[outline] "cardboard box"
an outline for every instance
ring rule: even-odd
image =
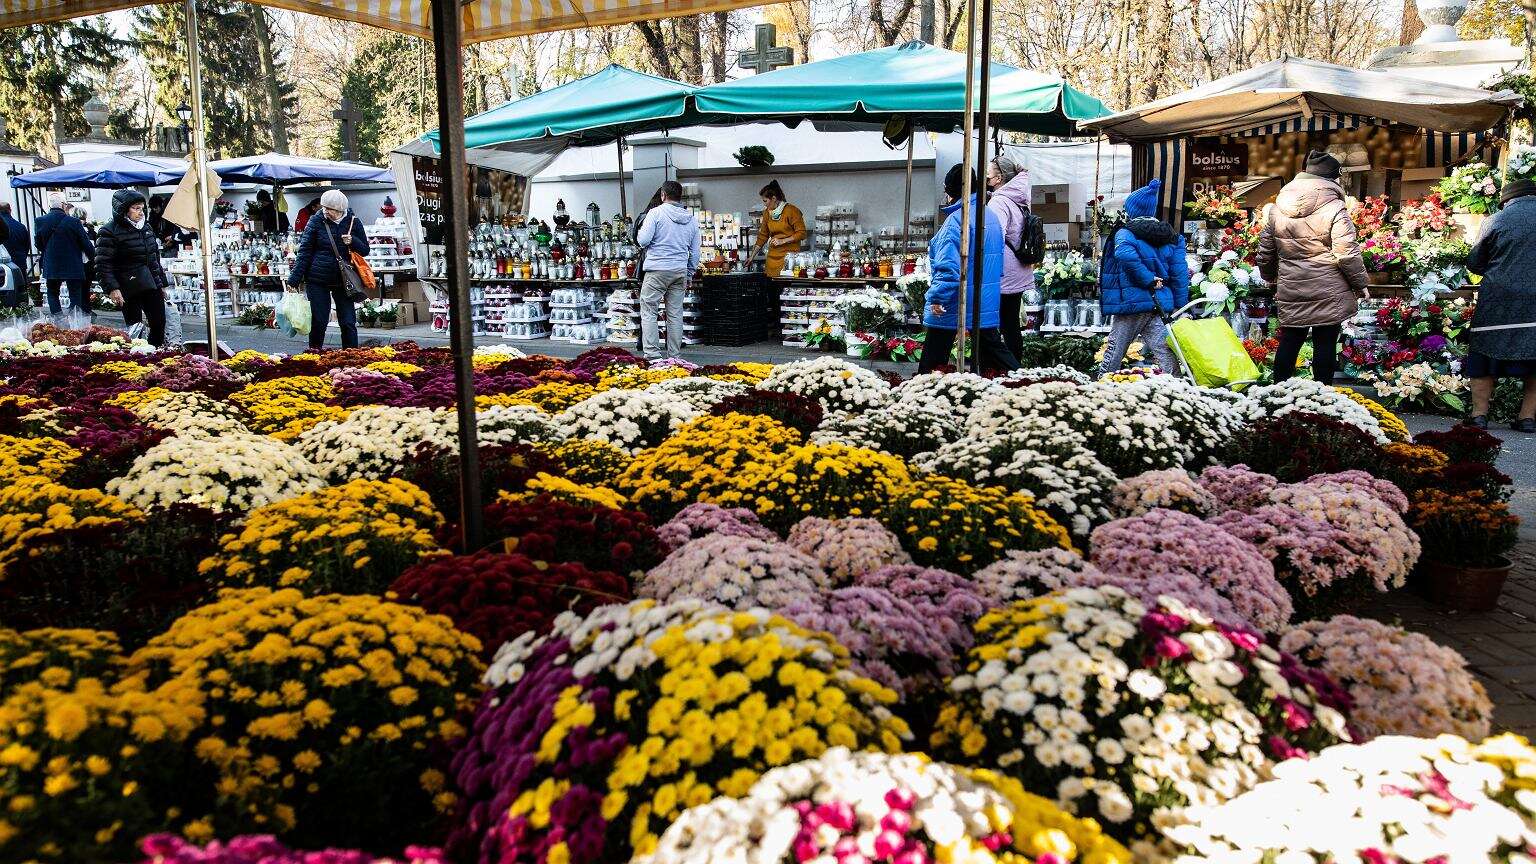
[[[1032,204],[1032,212],[1048,225],[1052,224],[1073,222],[1073,216],[1069,203],[1044,203]]]
[[[1402,170],[1399,191],[1400,201],[1406,201],[1420,199],[1425,197],[1432,192],[1441,179],[1447,176],[1447,169],[1443,167],[1411,168]]]

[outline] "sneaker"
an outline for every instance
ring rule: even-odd
[[[1486,415],[1476,415],[1464,420],[1462,424],[1475,428],[1485,430],[1488,428],[1488,419]]]
[[[1518,432],[1527,433],[1536,433],[1536,418],[1521,418],[1511,424],[1511,428]]]

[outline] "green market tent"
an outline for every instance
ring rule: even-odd
[[[664,128],[689,110],[688,98],[697,88],[676,81],[637,72],[615,64],[591,75],[475,115],[465,121],[466,147],[471,148],[547,138],[566,138],[570,143],[588,146],[610,143],[628,134]],[[436,143],[436,129],[424,137]]]
[[[906,118],[915,125],[934,132],[950,132],[963,122],[966,67],[965,55],[915,40],[904,44],[777,70],[701,88],[692,95],[702,123],[715,124],[777,120],[792,124],[801,119],[850,122],[880,125],[893,118]],[[1072,88],[1062,78],[993,62],[990,101],[991,125],[1010,131],[1050,135],[1077,135],[1079,123],[1110,115],[1101,101]]]

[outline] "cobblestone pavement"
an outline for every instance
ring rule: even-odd
[[[1515,489],[1510,506],[1522,519],[1519,543],[1511,557],[1514,565],[1497,609],[1489,613],[1451,614],[1436,608],[1427,600],[1404,590],[1388,596],[1370,613],[1377,617],[1423,633],[1461,652],[1484,684],[1495,705],[1495,727],[1536,738],[1536,436],[1505,430],[1489,429],[1506,443],[1496,466],[1514,480]],[[1404,416],[1412,432],[1447,428],[1454,421],[1441,417]]]

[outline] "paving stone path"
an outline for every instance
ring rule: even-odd
[[[1435,607],[1430,601],[1405,590],[1385,597],[1370,615],[1422,633],[1461,652],[1484,684],[1495,705],[1495,731],[1507,730],[1536,738],[1536,436],[1503,429],[1489,429],[1505,442],[1497,467],[1513,479],[1515,487],[1510,508],[1522,518],[1519,543],[1511,557],[1514,565],[1497,609],[1490,613],[1452,614]],[[1454,421],[1446,418],[1409,415],[1403,418],[1413,432],[1448,428]]]

